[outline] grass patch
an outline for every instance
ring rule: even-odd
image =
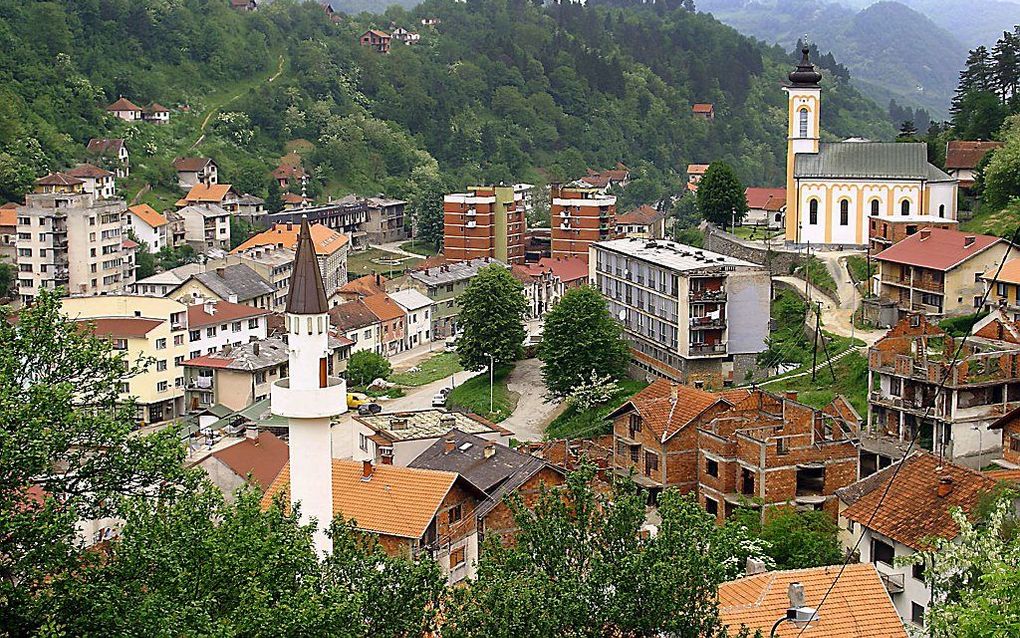
[[[620,390],[611,400],[604,405],[588,410],[580,410],[572,404],[562,413],[546,428],[545,435],[546,439],[572,438],[590,438],[610,433],[612,424],[606,419],[607,415],[621,405],[639,391],[648,385],[645,381],[625,379],[619,382]]]
[[[795,267],[794,274],[806,280],[812,285],[835,299],[837,298],[837,285],[824,262],[813,255],[805,260],[801,260],[800,264]]]
[[[410,386],[414,387],[424,385],[449,376],[462,370],[457,353],[452,352],[448,353],[442,352],[425,360],[410,370],[390,375],[388,380],[403,386]]]
[[[984,208],[974,214],[972,218],[960,223],[959,230],[966,232],[1007,237],[1011,235],[1017,224],[1017,220],[1020,215],[1020,204],[1011,204],[1001,210],[988,210]]]
[[[854,280],[858,282],[866,281],[870,276],[876,273],[875,265],[872,265],[869,272],[868,259],[862,256],[854,255],[846,258],[847,267]]]
[[[511,415],[517,404],[519,396],[508,389],[507,380],[513,366],[501,366],[495,370],[493,382],[493,412],[489,411],[490,400],[489,375],[484,373],[474,376],[452,390],[447,399],[447,407],[453,409],[459,409],[476,414],[495,422],[503,421]]]
[[[817,371],[816,380],[812,381],[810,374],[768,384],[765,388],[773,393],[791,390],[798,392],[798,401],[816,408],[821,408],[828,404],[838,395],[843,394],[863,418],[867,413],[867,401],[868,389],[867,385],[868,365],[867,359],[859,353],[853,353],[832,364],[836,379],[835,383],[827,365],[821,365]],[[819,362],[824,364],[824,354],[819,351]],[[830,343],[830,356],[835,354],[832,347],[835,343]]]
[[[730,232],[734,235],[742,239],[749,240],[763,240],[775,237],[784,232],[776,229],[768,229],[767,227],[754,225],[748,225],[744,226],[736,226],[731,228]]]
[[[396,277],[402,275],[405,271],[421,262],[422,259],[408,257],[376,248],[370,248],[366,250],[352,252],[348,259],[348,267],[349,279],[353,279],[370,274],[380,274],[388,278]],[[379,263],[375,260],[391,260],[396,260],[396,264]]]
[[[678,229],[675,233],[675,240],[679,243],[695,247],[702,248],[704,247],[704,233],[696,227]]]
[[[425,242],[415,241],[409,241],[400,245],[401,250],[412,253],[428,257],[438,254],[434,247]]]

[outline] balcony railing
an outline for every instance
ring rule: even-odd
[[[890,594],[897,594],[903,592],[905,588],[905,575],[902,573],[887,574],[880,571],[879,574],[881,580]]]
[[[723,329],[726,325],[726,319],[719,317],[692,317],[690,320],[690,328],[695,329],[703,330],[710,329]]]
[[[714,344],[692,344],[689,349],[690,356],[702,356],[711,355],[726,354],[727,348],[726,343],[718,343]]]
[[[692,302],[707,301],[720,301],[725,300],[726,296],[725,288],[721,288],[717,290],[709,289],[692,289],[689,294],[689,298]]]

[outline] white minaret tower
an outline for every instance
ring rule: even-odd
[[[803,57],[796,69],[788,74],[789,84],[783,88],[788,93],[788,130],[786,238],[788,242],[797,243],[801,241],[799,230],[801,219],[800,203],[796,186],[795,174],[796,156],[800,154],[815,154],[819,152],[820,124],[821,74],[817,72],[809,59],[809,47],[805,44],[801,52]]]
[[[345,380],[328,376],[328,309],[323,283],[307,218],[303,217],[297,244],[286,310],[287,334],[289,349],[289,376],[274,383],[271,389],[271,413],[287,418],[289,423],[290,496],[292,505],[300,503],[301,523],[308,523],[315,518],[317,526],[313,541],[322,556],[332,550],[332,542],[324,533],[333,519],[331,417],[347,411]]]

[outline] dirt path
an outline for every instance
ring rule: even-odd
[[[245,88],[222,102],[212,107],[200,125],[200,135],[188,150],[192,150],[201,144],[205,138],[205,131],[212,117],[219,112],[222,108],[241,97],[250,87]],[[265,84],[271,83],[277,79],[283,72],[285,59],[282,53],[279,57],[277,69],[275,73],[266,79]]]
[[[512,431],[517,439],[523,441],[541,441],[544,437],[544,428],[563,408],[563,402],[547,402],[544,397],[545,389],[541,376],[541,361],[536,358],[519,361],[508,379],[508,389],[519,394],[517,406],[512,415],[499,424]]]

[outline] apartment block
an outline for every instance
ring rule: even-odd
[[[550,193],[551,231],[551,257],[556,258],[565,258],[576,257],[588,260],[590,245],[596,242],[611,240],[614,236],[616,227],[616,196],[606,195],[597,187],[562,187],[553,185]]]
[[[957,355],[961,339],[952,337],[920,313],[904,318],[869,350],[869,407],[867,432],[861,435],[861,476],[866,476],[900,458],[912,439],[917,439],[914,447],[931,452],[970,467],[980,467],[1001,454],[1002,434],[991,426],[1020,405],[1020,327],[998,309],[974,325],[972,333]]]
[[[407,240],[411,235],[411,223],[405,212],[407,202],[403,200],[392,199],[380,197],[367,198],[368,218],[363,226],[367,242],[374,245]]]
[[[122,230],[126,207],[124,201],[119,199],[100,200],[82,191],[80,179],[66,187],[39,185],[40,192],[27,195],[25,205],[17,207],[18,286],[23,303],[31,303],[43,288],[53,289],[61,286],[70,294],[95,294],[116,291],[134,282],[133,269],[125,269],[125,253]]]
[[[451,260],[465,260],[489,257],[509,263],[523,263],[525,250],[525,223],[523,195],[516,193],[512,186],[477,186],[469,188],[467,193],[452,194],[444,197],[444,255]]]
[[[457,322],[460,308],[458,298],[481,268],[496,265],[505,268],[509,267],[504,263],[487,257],[458,262],[442,264],[438,266],[412,271],[407,274],[409,285],[428,297],[436,304],[432,316],[432,331],[433,339],[438,340],[457,334]]]
[[[706,383],[715,387],[743,379],[756,368],[756,355],[764,350],[769,328],[770,286],[768,274],[762,266],[720,254],[670,241],[628,238],[596,243],[591,246],[590,279],[606,299],[611,314],[621,322],[632,351],[632,365],[636,373],[662,376],[683,383]]]
[[[212,270],[216,268],[234,265],[246,265],[268,282],[274,289],[269,309],[274,312],[284,312],[286,303],[295,256],[295,251],[291,248],[269,244],[238,249],[217,259],[210,259],[207,263],[208,269]]]

